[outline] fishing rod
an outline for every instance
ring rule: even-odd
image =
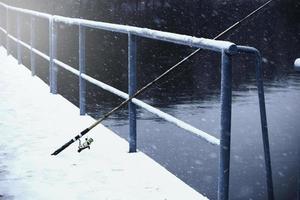
[[[190,54],[180,61],[167,70],[155,79],[144,86],[139,90],[127,99],[114,108],[110,111],[105,114],[90,126],[81,132],[72,139],[59,148],[50,155],[57,155],[73,143],[78,140],[86,134],[100,123],[110,116],[112,114],[128,103],[134,98],[141,94],[142,93],[147,89],[170,73],[170,72],[174,70],[183,63],[189,59],[201,50],[201,48],[198,48]],[[230,31],[237,28],[238,26],[261,10],[262,9],[271,3],[274,0],[270,0],[265,3],[235,23],[213,38],[214,40],[218,39]],[[78,152],[86,148],[83,147],[89,148],[89,146],[91,142],[89,143],[90,140],[86,139],[86,142],[82,145],[79,146],[79,148]]]

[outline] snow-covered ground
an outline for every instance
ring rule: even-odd
[[[11,56],[7,57],[5,49],[1,46],[0,51],[0,169],[0,199],[44,200],[63,199],[80,199],[115,200],[119,199],[128,200],[143,200],[202,199],[208,199],[198,193],[141,152],[128,154],[128,143],[101,125],[90,131],[89,136],[95,140],[90,149],[77,153],[77,143],[73,145],[56,157],[50,155],[53,151],[95,121],[90,116],[79,116],[79,109],[59,95],[53,95],[49,93],[49,87],[37,77],[32,77],[30,71],[22,65],[18,65],[15,59]]]

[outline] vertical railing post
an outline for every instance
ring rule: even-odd
[[[262,61],[262,57],[260,53],[257,49],[251,47],[243,46],[238,46],[238,50],[243,53],[247,53],[254,54],[256,57],[256,79],[258,94],[259,101],[260,115],[261,121],[262,135],[264,151],[265,165],[266,176],[267,182],[267,187],[268,199],[270,200],[274,200],[273,180],[272,177],[271,159],[269,142],[268,131],[267,120],[265,102],[264,89],[263,80]]]
[[[86,37],[86,30],[84,26],[80,25],[79,26],[79,69],[80,73],[79,78],[79,99],[80,115],[85,115],[86,113],[86,83],[85,79],[82,78],[82,74],[86,72],[86,61],[85,63],[86,57],[85,51],[86,49],[85,45]]]
[[[20,18],[20,14],[18,11],[16,16],[17,20],[16,18],[17,24],[16,22],[17,30],[17,56],[19,66],[21,63],[22,65],[22,51],[20,42],[21,40],[21,29]]]
[[[221,125],[220,148],[219,167],[218,190],[218,200],[228,200],[229,196],[229,181],[230,159],[230,149],[231,127],[231,113],[232,79],[232,75],[231,56],[224,51],[222,51],[221,79]]]
[[[10,53],[9,48],[9,15],[8,8],[6,8],[6,43],[7,57]]]
[[[54,64],[54,59],[56,59],[57,49],[57,26],[53,18],[50,18],[49,21],[49,53],[50,57],[49,68],[49,78],[50,92],[54,94],[58,93],[57,92],[57,71],[58,69],[55,63]]]
[[[129,96],[132,96],[136,91],[136,36],[129,33],[128,36],[128,90]],[[129,111],[129,152],[136,152],[137,144],[136,123],[136,106],[131,102],[130,102],[128,107]]]
[[[30,35],[30,58],[31,68],[31,72],[32,76],[35,76],[36,72],[35,57],[35,52],[34,54],[33,50],[35,47],[35,17],[33,16],[31,16],[31,20]]]
[[[52,28],[53,20],[51,17],[49,20],[49,35],[48,33],[49,37],[49,81],[50,93],[52,90],[52,69],[53,57],[52,53],[53,55],[52,46],[53,44],[52,39],[53,41],[52,34]]]
[[[268,133],[267,119],[266,114],[265,99],[264,94],[263,79],[262,64],[262,60],[261,56],[259,52],[256,52],[256,80],[257,84],[259,101],[260,111],[261,122],[262,134],[264,150],[265,166],[267,181],[268,200],[274,200],[273,181],[272,176],[271,159],[269,142]]]
[[[298,184],[298,190],[297,188],[298,191],[297,196],[297,200],[300,200],[300,167],[298,167],[298,182],[297,180]]]

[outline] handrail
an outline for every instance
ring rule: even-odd
[[[31,50],[35,53],[40,56],[44,59],[48,61],[50,61],[50,57],[44,53],[40,51],[35,48],[33,48],[28,44],[20,40],[19,40],[15,37],[9,34],[8,33],[8,37],[17,43],[19,42],[20,44],[29,50]],[[1,27],[0,26],[0,31],[1,31],[5,34],[7,34],[7,31]]]
[[[146,28],[141,28],[132,26],[115,24],[103,22],[94,21],[90,20],[76,18],[72,18],[54,15],[53,20],[57,22],[63,22],[70,25],[81,25],[87,27],[104,30],[122,33],[128,34],[132,34],[138,36],[152,39],[164,41],[183,45],[211,50],[220,52],[225,48],[226,52],[233,53],[237,51],[235,44],[230,42],[203,38],[199,38],[186,35],[179,34],[154,30]]]
[[[204,139],[208,142],[214,145],[219,145],[220,143],[219,139],[218,139],[210,134],[207,133],[185,122],[150,105],[136,98],[133,98],[132,101],[134,104],[149,111],[150,112],[160,117],[169,122],[174,124],[179,127],[187,131],[192,133],[196,136],[200,137]],[[128,99],[129,95],[128,94],[117,89],[100,81],[99,81],[92,77],[86,74],[82,73],[81,76],[83,79],[91,83],[124,99]],[[61,61],[54,59],[53,62],[57,65],[74,74],[75,75],[80,76],[80,71],[75,69]],[[38,50],[32,47],[32,51],[35,53],[48,61],[50,61],[50,57]],[[29,45],[22,41],[18,41],[18,39],[11,35],[9,35],[9,39],[10,38],[16,42],[18,42],[23,46],[29,50],[31,49],[30,45]],[[4,32],[6,34],[6,30],[1,27],[0,26],[0,31]]]
[[[167,32],[159,31],[145,28],[141,28],[132,26],[115,24],[96,21],[77,18],[73,18],[55,15],[52,15],[30,10],[9,6],[1,2],[0,5],[8,9],[16,11],[33,16],[45,18],[51,20],[55,22],[62,22],[66,24],[73,25],[81,25],[87,27],[104,30],[116,32],[136,35],[142,37],[158,40],[189,46],[194,47],[221,52],[224,48],[228,53],[236,53],[236,48],[235,44],[230,42],[224,41],[215,40],[203,38],[199,38],[186,35],[178,34]]]
[[[254,55],[256,60],[256,69],[255,67],[256,77],[257,87],[259,103],[260,111],[261,126],[264,151],[265,165],[265,169],[267,182],[267,186],[268,198],[270,199],[274,199],[273,182],[272,176],[271,161],[270,150],[268,134],[267,117],[266,113],[265,100],[263,84],[263,77],[262,62],[262,58],[261,54],[256,48],[245,46],[241,46],[237,46],[239,54],[240,53],[245,53]]]
[[[32,15],[33,16],[42,18],[46,19],[50,19],[52,16],[52,15],[36,11],[20,8],[7,5],[1,2],[0,1],[0,5],[6,8],[7,9],[9,9],[13,11],[20,12],[26,14]]]
[[[129,128],[130,126],[129,152],[136,152],[136,111],[135,104],[176,125],[181,128],[186,130],[214,145],[219,145],[220,153],[218,191],[218,200],[227,200],[229,197],[229,182],[230,160],[231,114],[231,103],[232,89],[231,85],[232,75],[232,67],[231,58],[234,53],[243,53],[254,54],[257,60],[256,65],[256,74],[262,129],[263,140],[265,157],[268,192],[268,199],[273,199],[273,189],[271,165],[266,114],[265,107],[264,95],[261,64],[261,57],[259,51],[252,47],[238,46],[231,42],[200,38],[185,35],[142,28],[131,26],[108,23],[89,20],[52,15],[35,11],[9,6],[0,1],[0,6],[6,8],[6,30],[0,26],[0,30],[6,35],[6,46],[8,56],[9,54],[9,38],[17,43],[17,52],[18,64],[22,64],[22,52],[21,45],[30,50],[30,62],[32,75],[35,75],[35,53],[48,61],[49,61],[49,77],[50,93],[57,94],[57,65],[76,75],[79,77],[79,106],[81,115],[85,115],[86,81],[87,81],[103,89],[119,96],[129,101]],[[136,40],[137,36],[147,38],[193,47],[216,51],[221,53],[221,131],[220,129],[221,140],[184,122],[138,99],[133,98],[136,91]],[[128,36],[128,87],[129,95],[86,74],[85,69],[85,33],[86,27],[127,34]],[[79,26],[79,71],[61,61],[56,58],[57,48],[57,23],[63,23]],[[35,48],[35,18],[41,18],[48,19],[49,23],[49,56]],[[31,16],[30,45],[21,40],[21,34],[20,17],[19,13],[27,14]],[[17,11],[17,37],[12,36],[9,32],[8,10]],[[77,136],[66,144],[67,146],[76,141]],[[86,132],[79,133],[83,136]]]

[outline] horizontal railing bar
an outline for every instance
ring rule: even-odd
[[[34,48],[32,48],[32,51],[41,57],[48,61],[50,61],[50,57],[45,54],[42,52]]]
[[[21,45],[30,50],[31,50],[31,49],[30,45],[20,40],[19,40],[15,37],[9,34],[8,33],[8,37],[17,43],[19,42]],[[48,56],[44,53],[34,48],[32,48],[32,51],[43,58],[48,61],[50,60],[49,56]],[[1,31],[5,34],[7,34],[7,31],[1,27],[0,26],[0,31]]]
[[[57,65],[74,74],[78,76],[80,75],[79,71],[68,65],[64,63],[63,62],[56,59],[54,59],[53,62]]]
[[[220,140],[210,134],[203,131],[183,121],[176,118],[171,115],[164,112],[144,102],[133,97],[132,102],[135,104],[164,119],[167,121],[172,123],[179,127],[200,137],[210,143],[214,145],[218,145],[220,144]]]
[[[199,38],[191,36],[161,31],[125,25],[115,24],[102,22],[83,19],[75,18],[63,17],[65,16],[51,15],[35,11],[19,8],[14,7],[6,5],[7,4],[0,3],[3,6],[9,9],[36,16],[45,18],[52,19],[57,22],[61,22],[72,25],[80,25],[88,27],[110,31],[128,34],[133,34],[138,36],[152,39],[157,40],[164,41],[187,46],[201,48],[209,50],[221,52],[223,49],[229,53],[236,53],[236,44],[226,41],[212,40],[214,39]]]
[[[79,76],[79,71],[68,65],[56,59],[53,59],[54,63],[76,75]],[[32,51],[35,53],[48,61],[50,61],[50,57],[38,50],[34,48],[32,48]],[[30,50],[31,50],[31,46],[26,43],[22,41],[19,41],[20,44],[26,48]],[[13,37],[15,36],[9,35],[8,35],[13,41],[18,42],[17,38]],[[4,32],[6,35],[6,30],[4,30],[4,29],[0,27],[0,31]]]
[[[132,101],[134,104],[139,106],[160,117],[166,120],[167,121],[172,123],[185,130],[195,134],[195,135],[200,137],[204,139],[208,142],[215,145],[219,145],[220,141],[218,139],[211,135],[190,125],[185,122],[178,119],[169,114],[165,113],[154,107],[147,104],[139,99],[133,98]],[[115,88],[95,79],[85,74],[82,74],[81,77],[87,81],[95,85],[100,87],[105,90],[110,92],[122,98],[127,99],[129,98],[129,95]],[[56,59],[53,59],[54,63],[63,68],[78,76],[80,75],[79,71],[68,65]],[[49,56],[43,53],[36,49],[33,49],[33,53],[34,52],[49,61]],[[21,45],[25,47],[30,50],[30,45],[29,45],[22,41],[19,41]],[[9,35],[10,38],[16,42],[18,42],[17,38],[11,35]],[[6,33],[6,30],[1,27],[0,26],[0,30]]]
[[[149,29],[147,28],[141,28],[132,26],[116,24],[108,23],[76,18],[72,18],[54,15],[54,21],[61,22],[72,25],[82,25],[87,27],[99,29],[116,32],[128,34],[128,33],[147,38],[164,41],[183,45],[200,48],[216,51],[222,51],[222,49],[225,49],[232,53],[236,52],[236,44],[226,41],[215,40],[203,38],[199,38],[191,36],[186,35],[167,32]]]
[[[88,75],[84,74],[81,74],[82,78],[91,83],[102,88],[103,89],[112,93],[122,98],[127,99],[129,98],[128,94],[117,89],[96,79]]]
[[[134,98],[133,97],[132,102],[135,104],[162,118],[167,121],[170,122],[187,131],[195,134],[195,135],[200,137],[210,143],[214,145],[219,145],[220,143],[219,139],[218,139],[211,135],[188,124],[185,122],[176,118],[171,115],[164,112],[138,99]],[[105,90],[117,95],[122,98],[127,99],[129,98],[129,95],[115,88],[95,79],[85,74],[82,74],[82,78],[86,79],[85,80],[98,86]]]
[[[42,18],[49,19],[53,16],[49,14],[36,11],[25,9],[20,8],[7,5],[1,2],[0,5],[10,10],[16,11],[19,12],[26,14],[31,15]]]

